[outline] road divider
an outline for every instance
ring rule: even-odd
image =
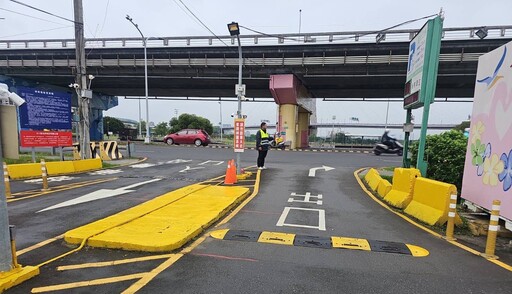
[[[425,257],[429,255],[429,251],[419,246],[396,242],[382,241],[342,237],[334,236],[328,237],[301,235],[286,233],[262,231],[252,231],[224,229],[211,232],[210,236],[216,239],[224,240],[237,241],[268,243],[282,245],[331,249],[348,249],[368,251],[409,255],[416,257]]]
[[[392,206],[398,208],[403,209],[408,206],[411,201],[415,182],[416,178],[421,176],[420,170],[411,168],[410,169],[404,168],[395,168],[393,176],[393,182],[392,186],[391,191],[385,195],[384,200],[385,201]]]
[[[194,184],[163,195],[154,199],[119,213],[65,233],[65,241],[72,244],[86,244],[93,247],[110,248],[129,250],[153,252],[171,251],[179,248],[194,238],[247,196],[249,192],[248,188],[236,186],[216,186],[200,184]]]
[[[377,190],[378,186],[379,183],[382,179],[380,175],[376,169],[372,168],[370,168],[364,178],[367,183],[372,190],[375,191]]]
[[[97,170],[102,168],[102,161],[98,158],[91,159],[68,161],[46,162],[46,170],[48,176],[52,176],[65,174],[78,173],[88,171]],[[41,165],[40,163],[30,163],[28,164],[15,164],[7,165],[8,174],[10,179],[41,178],[42,174]]]
[[[415,181],[412,200],[405,209],[404,212],[430,225],[443,225],[447,222],[451,195],[457,194],[457,190],[454,185],[421,177],[418,177]],[[455,224],[461,224],[462,222],[460,218],[456,215]]]

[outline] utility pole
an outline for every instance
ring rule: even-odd
[[[75,28],[76,76],[76,83],[79,84],[77,93],[79,116],[80,117],[79,128],[80,138],[79,142],[82,159],[86,159],[91,157],[90,150],[90,143],[89,100],[86,96],[87,85],[86,68],[85,49],[84,28],[82,0],[74,0],[74,24]]]
[[[3,179],[0,183],[0,272],[9,272],[12,268],[12,263],[11,246],[10,239],[9,222],[5,191],[4,183]],[[3,153],[1,139],[1,125],[0,127],[0,162],[3,162]]]

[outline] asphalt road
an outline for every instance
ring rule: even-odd
[[[328,237],[339,236],[408,243],[420,246],[428,250],[430,255],[422,258],[398,254],[340,249],[326,249],[214,239],[210,237],[150,281],[139,293],[309,293],[313,292],[336,293],[512,293],[512,273],[434,237],[404,221],[377,204],[364,193],[354,179],[353,173],[357,168],[371,166],[399,166],[402,158],[395,156],[380,156],[352,153],[334,153],[271,151],[266,161],[269,169],[263,171],[259,194],[222,228],[257,231],[269,231]],[[104,175],[81,175],[74,182],[115,178],[111,181],[9,203],[10,222],[18,226],[17,247],[22,249],[61,234],[68,230],[112,214],[177,188],[223,174],[226,161],[233,158],[232,150],[158,146],[137,146],[137,156],[147,156],[148,160],[138,167],[123,167],[119,173]],[[8,291],[14,293],[27,293],[37,287],[135,274],[152,270],[162,263],[163,259],[106,267],[64,271],[57,271],[57,266],[149,256],[145,253],[88,248],[42,267],[41,275]],[[38,211],[101,189],[116,189],[140,183],[131,193],[44,211]],[[37,264],[70,249],[59,240],[19,256],[21,264]],[[137,281],[130,280],[93,286],[66,289],[61,293],[120,293]],[[255,165],[256,151],[248,151],[242,154],[242,166]],[[309,169],[324,165],[335,168],[329,171],[318,170],[315,177],[308,177]],[[310,203],[299,202],[307,192],[313,196]],[[16,183],[16,189],[28,189],[32,183]]]

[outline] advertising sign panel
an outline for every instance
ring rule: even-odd
[[[50,129],[70,130],[72,128],[71,123],[71,94],[62,92],[46,91],[24,87],[18,87],[16,92],[20,96],[27,102],[19,108],[20,116],[20,124],[22,129],[33,129],[37,130]]]
[[[63,132],[51,131],[47,132],[43,131],[38,131],[20,130],[21,144],[22,147],[60,147],[71,146],[73,145],[72,138],[72,132]]]
[[[483,55],[479,58],[470,130],[466,155],[461,196],[477,205],[490,210],[492,206],[492,200],[501,200],[501,216],[512,221],[512,66],[512,42]]]

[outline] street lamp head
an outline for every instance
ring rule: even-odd
[[[234,22],[227,24],[228,28],[229,31],[231,36],[235,36],[240,34],[239,26],[238,23]]]
[[[126,19],[129,21],[130,21],[134,20],[128,15],[126,15]]]
[[[88,78],[90,80],[92,80],[96,77],[94,75],[90,74],[89,73]]]

